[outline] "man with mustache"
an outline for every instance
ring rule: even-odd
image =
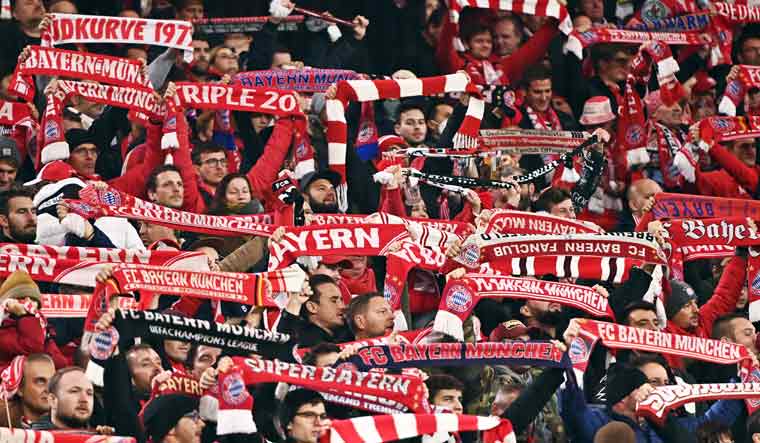
[[[32,430],[89,430],[89,423],[94,409],[94,387],[82,369],[77,367],[69,367],[59,370],[50,380],[49,387],[51,411],[49,415],[44,416],[39,421],[32,424]]]
[[[0,235],[0,242],[31,244],[35,242],[37,226],[37,218],[36,209],[32,200],[33,195],[30,191],[22,189],[11,189],[0,196],[0,227],[3,231]]]

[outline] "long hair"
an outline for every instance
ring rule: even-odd
[[[208,213],[212,215],[226,215],[230,211],[227,209],[226,192],[231,181],[237,178],[244,179],[249,189],[252,193],[252,188],[250,182],[245,174],[239,173],[232,173],[225,176],[216,187],[215,194],[210,204]]]

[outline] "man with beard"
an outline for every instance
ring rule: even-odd
[[[336,189],[340,183],[341,179],[339,174],[330,170],[325,170],[318,172],[313,172],[305,174],[301,180],[301,190],[304,200],[304,213],[339,213],[338,207]]]
[[[0,227],[3,231],[0,235],[0,242],[31,244],[35,242],[37,226],[37,216],[35,207],[33,201],[33,195],[30,191],[19,188],[14,188],[0,195]]]
[[[14,20],[3,23],[2,31],[0,31],[0,52],[2,63],[2,72],[12,72],[16,64],[17,57],[21,53],[22,49],[28,45],[39,45],[41,32],[39,26],[46,12],[43,0],[17,0],[13,2],[12,13]]]
[[[557,303],[535,300],[528,300],[519,310],[523,322],[528,328],[537,329],[551,337],[556,337],[556,331],[558,324],[563,320],[563,306]]]
[[[208,70],[210,62],[210,46],[206,36],[198,33],[195,33],[191,45],[193,48],[193,61],[188,66],[188,74],[196,81],[206,81],[208,76]]]
[[[346,317],[350,328],[357,340],[361,340],[386,336],[393,330],[394,322],[393,312],[388,302],[381,293],[371,293],[357,296],[352,300],[348,307]]]
[[[87,430],[94,406],[94,387],[82,369],[77,367],[69,367],[60,370],[52,377],[49,384],[50,402],[51,409],[49,415],[44,416],[37,422],[33,423],[32,429],[37,430]]]

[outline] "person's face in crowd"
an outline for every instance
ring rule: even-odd
[[[496,395],[492,404],[491,409],[491,415],[496,416],[501,416],[518,397],[520,392],[516,390],[509,391],[499,390]]]
[[[520,45],[523,36],[512,20],[499,20],[494,27],[494,39],[495,51],[497,55],[502,56],[510,55],[515,52]]]
[[[744,64],[756,66],[760,66],[760,38],[749,38],[743,42],[739,55],[739,59],[743,65]]]
[[[164,340],[164,349],[168,358],[176,362],[183,363],[188,360],[187,359],[190,348],[190,343],[184,341],[174,340]]]
[[[732,331],[733,341],[738,344],[746,346],[753,354],[757,354],[758,352],[756,341],[757,332],[754,326],[747,318],[737,318],[732,320],[730,324]]]
[[[697,328],[699,324],[699,310],[696,301],[692,299],[678,311],[672,320],[679,327],[686,330],[693,330]]]
[[[62,0],[55,3],[50,6],[49,13],[72,14],[77,14],[78,12],[76,5],[71,2],[67,0]]]
[[[33,243],[36,237],[37,218],[36,209],[31,198],[20,196],[9,199],[8,204],[8,217],[0,215],[0,225],[5,235],[21,243]]]
[[[143,48],[133,47],[127,48],[126,58],[130,60],[141,60],[139,59],[147,60],[148,56],[147,51]]]
[[[326,179],[316,179],[307,187],[307,194],[309,205],[314,213],[334,213],[338,211],[336,191],[332,183]]]
[[[199,345],[193,361],[192,374],[199,379],[205,370],[210,367],[214,366],[221,353],[221,349],[204,345]]]
[[[248,182],[242,178],[235,178],[228,183],[225,194],[225,199],[228,204],[241,206],[251,202],[251,191]]]
[[[17,0],[13,10],[13,18],[15,19],[21,24],[22,28],[31,29],[37,29],[45,14],[45,8],[42,0]]]
[[[171,208],[178,209],[182,207],[184,192],[184,188],[182,179],[179,173],[175,171],[164,171],[156,176],[156,188],[154,192],[149,191],[148,195],[151,201]]]
[[[98,156],[98,151],[96,145],[92,143],[86,143],[79,145],[71,151],[68,162],[77,172],[78,174],[86,176],[93,176],[95,173],[95,167]]]
[[[576,31],[581,32],[585,32],[593,27],[593,23],[590,18],[584,15],[577,15],[573,20],[573,26]]]
[[[625,81],[630,70],[630,67],[632,56],[622,51],[618,51],[610,60],[600,60],[599,65],[599,75],[603,80],[615,83],[619,83]]]
[[[292,64],[292,55],[288,52],[274,52],[270,69],[281,69],[285,66]]]
[[[431,15],[434,11],[440,7],[440,0],[426,0],[425,3],[425,17],[426,21]]]
[[[550,210],[550,214],[553,215],[564,218],[575,219],[576,215],[574,207],[571,199],[567,199],[563,201],[552,206]]]
[[[455,389],[439,389],[431,401],[432,405],[441,407],[449,410],[456,414],[463,414],[462,395],[462,391]]]
[[[441,124],[449,118],[453,111],[453,107],[448,104],[438,104],[436,107],[431,119],[427,123],[428,128],[431,132],[436,134],[440,133]]]
[[[177,10],[176,18],[179,20],[191,21],[203,19],[205,14],[204,6],[202,1],[191,1],[186,4],[184,8]]]
[[[670,106],[663,104],[656,110],[654,117],[657,121],[668,127],[677,127],[683,123],[684,113],[684,104],[677,102]]]
[[[8,93],[8,89],[13,75],[11,72],[10,74],[3,76],[0,82],[0,99],[8,101],[13,101],[15,98]]]
[[[151,383],[154,378],[162,372],[161,359],[154,349],[139,349],[128,354],[127,361],[133,384],[137,391],[145,393],[150,392],[151,388]]]
[[[140,18],[140,16],[138,12],[134,10],[130,9],[125,9],[121,11],[120,11],[118,15],[119,17],[132,18]]]
[[[572,109],[569,104],[567,100],[563,97],[559,96],[553,96],[551,99],[551,105],[555,110],[572,116],[574,115]],[[606,122],[603,127],[608,125],[611,126],[613,125],[613,122]]]
[[[233,75],[238,72],[238,58],[234,51],[230,48],[223,47],[223,48],[218,49],[214,57],[213,64],[214,67],[219,73]]]
[[[252,113],[250,118],[251,124],[255,132],[259,134],[267,127],[268,127],[272,120],[274,116],[268,114],[260,113]]]
[[[43,360],[39,360],[31,362],[26,362],[23,371],[23,378],[18,392],[24,411],[25,416],[33,415],[38,416],[48,413],[50,409],[50,401],[48,388],[48,384],[55,372],[55,367],[51,361]]]
[[[520,308],[520,312],[526,317],[546,326],[554,326],[558,324],[562,317],[562,306],[557,303],[552,303],[544,301],[533,300],[529,300]]]
[[[552,83],[551,79],[542,79],[540,80],[535,80],[530,82],[527,89],[525,98],[527,103],[534,109],[539,112],[543,112],[547,111],[550,105],[553,92],[552,89]]]
[[[234,48],[236,53],[239,54],[249,51],[251,42],[252,42],[252,37],[247,34],[243,33],[229,33],[225,34],[224,45],[229,47]]]
[[[393,312],[388,302],[382,297],[372,297],[369,301],[366,312],[355,316],[354,321],[358,329],[357,334],[357,339],[381,337],[390,333],[393,329],[394,323]]]
[[[338,265],[328,265],[321,262],[316,269],[312,273],[312,275],[324,275],[328,276],[334,280],[338,282],[341,278],[340,269]]]
[[[208,42],[204,40],[192,40],[191,45],[193,48],[193,67],[199,72],[204,73],[208,71],[210,60],[210,46]]]
[[[425,117],[421,109],[410,109],[400,114],[398,122],[396,123],[394,127],[396,134],[403,138],[411,146],[416,146],[424,142],[427,134],[427,129]]]
[[[170,228],[146,222],[139,222],[139,235],[143,243],[146,247],[157,241],[169,239],[174,239],[174,231]]]
[[[337,362],[340,354],[336,352],[329,352],[331,353],[326,353],[318,355],[315,360],[315,367],[324,367],[331,366]]]
[[[197,172],[201,179],[207,184],[213,186],[217,186],[228,172],[228,161],[225,152],[220,151],[218,152],[209,152],[200,154],[200,164],[195,166]]]
[[[649,179],[635,181],[629,191],[629,207],[633,213],[640,216],[644,212],[642,212],[645,205],[650,198],[662,192],[662,190],[658,183]]]
[[[349,278],[357,278],[365,274],[367,270],[368,266],[368,256],[346,256],[347,260],[351,262],[351,266],[341,270],[341,274]]]
[[[56,392],[51,392],[51,416],[54,424],[64,429],[82,429],[86,427],[92,415],[94,404],[94,389],[92,384],[83,371],[72,371],[63,375],[60,380]]]
[[[312,315],[312,321],[316,324],[322,327],[330,330],[338,328],[344,324],[344,315],[346,308],[340,290],[336,284],[324,283],[316,287],[319,293],[319,302],[315,303],[311,301],[307,301],[307,308]]]
[[[694,122],[717,114],[717,108],[714,93],[710,92],[711,93],[706,93],[695,95],[691,103],[691,106]]]
[[[489,31],[484,31],[473,35],[468,41],[467,44],[470,52],[474,58],[482,60],[483,59],[487,59],[491,55],[493,47],[493,37]]]
[[[7,161],[0,160],[0,193],[9,190],[12,185],[15,181],[17,174],[17,168],[11,163]]]
[[[604,19],[604,6],[602,0],[580,0],[580,11],[587,16],[594,22],[602,22]]]
[[[205,425],[198,412],[194,411],[182,417],[166,437],[164,441],[167,443],[200,443],[201,439],[202,431]]]
[[[424,201],[421,201],[412,206],[410,213],[410,217],[417,218],[428,219],[429,217]]]
[[[327,416],[324,404],[322,402],[313,404],[305,404],[298,408],[293,419],[287,426],[287,431],[288,437],[297,443],[317,443],[319,439],[330,426],[330,420]]]
[[[654,362],[650,362],[638,368],[645,375],[647,379],[647,383],[655,387],[665,386],[671,383],[668,374],[666,370],[661,364]]]
[[[629,312],[627,325],[633,327],[651,330],[658,330],[659,321],[655,312],[647,309],[637,309]]]
[[[736,157],[746,165],[750,167],[754,167],[756,159],[756,139],[744,139],[742,140],[737,140],[732,143],[730,150]]]

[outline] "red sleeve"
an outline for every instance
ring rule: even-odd
[[[276,123],[272,133],[264,149],[264,153],[250,170],[247,175],[252,188],[252,194],[258,198],[262,198],[271,192],[271,187],[282,167],[291,145],[295,128],[294,121],[290,118],[279,118]]]
[[[145,157],[138,167],[129,169],[124,175],[111,180],[107,183],[113,187],[126,193],[143,198],[146,196],[146,189],[147,179],[155,168],[161,165],[165,154],[161,151],[160,146],[162,134],[162,130],[160,125],[149,124],[146,128]]]
[[[70,358],[65,355],[64,354],[53,339],[48,339],[45,346],[45,353],[49,355],[53,359],[54,365],[56,369],[60,369],[74,365],[73,358]]]
[[[406,209],[401,196],[401,191],[399,187],[392,189],[388,189],[385,185],[381,189],[380,201],[378,211],[398,216],[405,217],[407,216]]]
[[[447,13],[436,48],[435,57],[435,61],[439,69],[445,74],[453,73],[460,69],[464,66],[464,61],[460,56],[454,47],[453,41],[457,34],[457,25],[451,22]]]
[[[501,59],[501,65],[503,72],[512,83],[519,81],[521,79],[525,69],[538,63],[545,55],[552,40],[559,32],[557,25],[556,20],[550,19],[523,45],[512,54]]]
[[[184,193],[182,209],[186,211],[197,213],[205,213],[207,208],[198,188],[198,176],[192,163],[188,124],[184,113],[180,112],[177,119],[177,134],[180,141],[180,147],[174,154],[174,164],[180,171],[184,187]]]
[[[462,210],[453,218],[453,221],[468,223],[474,223],[475,217],[473,213],[471,204],[468,200],[464,205]]]
[[[709,334],[712,328],[713,322],[721,315],[732,312],[736,309],[736,304],[741,292],[741,290],[746,281],[746,275],[747,259],[744,257],[734,256],[725,267],[720,280],[713,294],[707,303],[700,308],[700,319],[702,328]]]
[[[752,194],[757,188],[758,182],[758,174],[756,170],[747,166],[732,154],[726,150],[723,146],[716,145],[709,150],[710,157],[714,160],[723,168],[743,187]]]
[[[16,319],[15,328],[11,326],[4,328],[0,334],[0,349],[2,349],[4,354],[15,355],[28,355],[34,353],[43,353],[45,349],[45,331],[43,330],[39,319],[32,315],[27,315]]]
[[[182,313],[186,316],[191,317],[195,317],[197,312],[204,300],[196,297],[187,296],[183,296],[172,305],[172,309]]]

